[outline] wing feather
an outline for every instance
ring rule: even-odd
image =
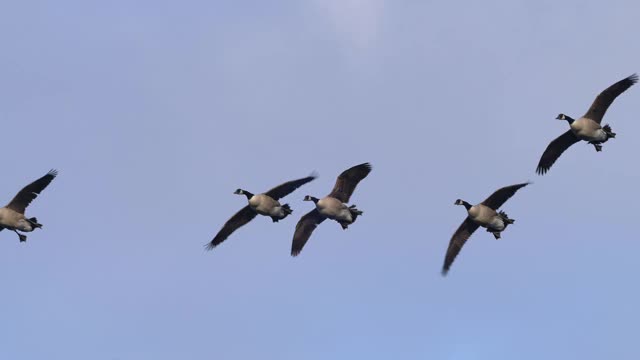
[[[311,211],[303,216],[301,218],[297,224],[295,230],[292,243],[291,254],[293,256],[297,256],[302,250],[302,249],[310,237],[315,228],[327,218],[323,217],[316,208]]]
[[[536,172],[540,175],[544,175],[552,166],[561,155],[565,151],[572,145],[581,140],[574,134],[572,130],[568,130],[557,138],[552,141],[545,150],[541,158],[537,167]]]
[[[225,223],[220,231],[216,235],[211,242],[206,245],[207,250],[211,250],[223,242],[236,230],[251,221],[257,214],[249,205],[247,205],[235,214]]]
[[[529,182],[504,187],[497,190],[484,201],[483,200],[482,204],[494,210],[497,210],[510,198],[520,189],[530,184]]]
[[[27,206],[45,189],[58,174],[57,170],[53,169],[45,175],[37,180],[26,186],[21,190],[17,194],[6,207],[11,209],[19,213],[24,214]]]
[[[346,170],[339,175],[332,191],[328,196],[336,198],[344,203],[348,203],[351,196],[359,182],[369,174],[372,168],[369,163],[362,163],[364,164],[357,165]]]
[[[442,274],[443,276],[447,274],[452,264],[466,242],[469,238],[477,229],[480,226],[474,222],[468,217],[467,217],[459,227],[453,235],[449,243],[444,262],[442,270]]]
[[[615,83],[600,93],[596,98],[587,112],[584,117],[591,119],[599,123],[601,123],[603,117],[609,107],[614,101],[615,99],[638,81],[638,74],[633,74],[626,78]]]
[[[265,194],[269,196],[275,200],[278,200],[283,197],[291,193],[301,186],[313,180],[317,177],[315,174],[310,175],[310,176],[303,178],[283,183],[265,193]]]

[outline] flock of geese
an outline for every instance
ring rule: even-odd
[[[568,121],[569,129],[549,144],[540,158],[536,171],[540,175],[546,174],[564,151],[577,142],[584,141],[593,146],[597,152],[602,151],[602,144],[616,136],[609,125],[601,125],[605,112],[617,97],[638,81],[637,73],[617,82],[601,92],[583,116],[575,120],[569,116],[562,113],[555,119]],[[300,218],[295,228],[292,241],[291,256],[299,255],[315,228],[327,219],[335,220],[345,231],[363,212],[354,205],[347,205],[358,184],[371,172],[372,168],[369,162],[350,167],[339,175],[331,192],[323,198],[306,195],[303,201],[312,201],[315,206],[312,210]],[[468,215],[452,236],[445,257],[441,274],[446,275],[459,252],[470,237],[480,226],[499,240],[502,232],[515,221],[503,211],[499,210],[505,202],[528,183],[521,183],[498,189],[481,203],[474,205],[458,198],[454,204],[464,206]],[[278,201],[290,194],[300,187],[314,180],[318,176],[311,174],[310,176],[286,182],[264,193],[255,194],[243,189],[237,189],[234,194],[246,196],[248,203],[227,221],[222,228],[205,247],[210,250],[221,244],[235,231],[249,222],[258,215],[268,216],[276,223],[293,213],[289,204],[282,204]],[[5,207],[0,208],[0,230],[7,229],[15,232],[19,237],[20,242],[27,241],[27,236],[19,232],[30,232],[42,226],[35,217],[28,218],[24,213],[27,207],[51,182],[58,174],[56,170],[51,170],[47,174],[23,188]]]

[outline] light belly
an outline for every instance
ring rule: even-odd
[[[330,219],[335,220],[341,221],[352,222],[352,217],[350,212],[345,208],[340,210],[336,211],[333,209],[323,209],[319,210],[320,214]]]
[[[492,223],[495,221],[496,213],[493,209],[480,205],[476,205],[471,208],[468,213],[471,219],[479,225],[483,227],[492,227]]]
[[[589,141],[606,141],[607,137],[606,133],[602,130],[599,124],[592,120],[586,118],[582,118],[577,120],[571,124],[571,128],[575,135],[582,140]]]
[[[330,198],[324,198],[319,201],[316,205],[320,214],[330,219],[335,220],[341,221],[352,222],[352,218],[351,213],[346,205],[336,199]]]
[[[256,213],[267,216],[280,217],[282,217],[284,214],[281,208],[279,207],[273,207],[275,208],[261,209],[256,209]]]
[[[249,202],[249,205],[259,214],[267,216],[283,216],[281,206],[279,202],[263,194],[254,196]]]
[[[487,227],[494,230],[501,231],[505,229],[505,226],[504,221],[501,217],[497,216],[496,217],[495,216]]]
[[[603,142],[607,140],[607,136],[605,132],[600,129],[593,132],[580,131],[580,132],[575,133],[577,137],[581,139],[581,140],[590,141],[598,141]]]
[[[33,230],[33,228],[29,222],[25,220],[24,215],[7,208],[0,208],[0,227],[5,228],[12,230],[19,230],[29,232]]]

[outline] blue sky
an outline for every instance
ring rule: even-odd
[[[61,174],[27,210],[45,225],[23,244],[9,231],[0,232],[0,358],[7,359],[390,359],[444,359],[637,358],[638,313],[636,208],[640,175],[636,162],[640,89],[633,87],[617,99],[604,118],[618,135],[598,154],[589,145],[575,144],[543,178],[533,173],[547,143],[566,130],[566,123],[553,120],[560,111],[576,118],[584,113],[599,91],[640,69],[638,3],[630,1],[489,1],[480,3],[371,0],[247,1],[26,1],[0,3],[0,109],[5,173],[0,178],[3,201],[8,202],[21,187],[55,167]],[[302,197],[327,195],[340,171],[368,160],[374,168],[351,199],[365,214],[346,232],[333,222],[320,225],[298,259],[288,256],[295,222],[312,207]],[[516,220],[499,242],[482,230],[472,236],[445,279],[439,272],[450,236],[464,218],[463,208],[452,205],[456,198],[478,203],[500,186],[533,180],[502,208]],[[306,176],[315,169],[321,177],[286,198],[295,214],[278,224],[259,216],[210,253],[202,248],[233,213],[245,205],[244,199],[231,193],[238,187],[260,193],[283,181]]]

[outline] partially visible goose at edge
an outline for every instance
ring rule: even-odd
[[[485,228],[494,235],[495,239],[500,239],[500,233],[505,230],[508,225],[514,223],[514,219],[510,219],[504,211],[496,211],[521,188],[528,185],[528,182],[504,187],[496,191],[481,203],[473,206],[461,199],[456,200],[455,205],[462,205],[466,208],[468,215],[453,235],[448,246],[442,271],[442,275],[446,275],[456,257],[467,240],[480,225]]]
[[[634,74],[626,78],[615,83],[599,94],[585,115],[576,120],[562,113],[555,118],[561,120],[565,120],[569,123],[570,129],[550,143],[544,152],[535,171],[540,175],[545,174],[560,156],[566,150],[572,145],[582,140],[592,144],[597,152],[602,151],[602,144],[616,136],[609,125],[600,126],[601,122],[607,110],[617,97],[628,89],[638,81],[638,75]]]
[[[313,201],[315,205],[314,209],[302,217],[297,224],[293,238],[291,252],[291,256],[297,256],[301,251],[315,229],[318,225],[328,218],[336,221],[346,230],[350,224],[354,223],[358,216],[362,215],[362,211],[358,210],[355,205],[348,206],[347,204],[358,183],[368,175],[373,167],[368,163],[364,163],[345,170],[339,175],[331,193],[322,199],[307,195],[304,199],[306,201]]]
[[[285,218],[293,212],[288,204],[281,205],[278,200],[286,196],[294,191],[301,186],[315,179],[317,175],[313,174],[307,177],[287,182],[280,185],[262,194],[255,195],[248,191],[241,189],[237,189],[234,194],[247,196],[248,205],[243,208],[230,218],[216,235],[211,242],[206,245],[207,250],[211,250],[224,241],[236,230],[249,222],[258,214],[271,217],[273,222],[277,222]]]
[[[27,218],[25,215],[25,211],[28,206],[51,182],[59,173],[55,170],[50,170],[47,174],[23,188],[5,207],[0,208],[0,230],[7,229],[14,231],[19,237],[20,242],[26,242],[27,236],[18,232],[18,230],[24,232],[31,232],[37,228],[42,228],[42,226],[35,217]]]

